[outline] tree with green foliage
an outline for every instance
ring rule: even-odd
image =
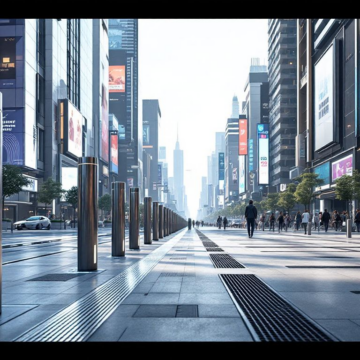
[[[46,206],[51,204],[54,199],[59,198],[66,192],[62,189],[62,185],[61,182],[55,181],[50,177],[45,181],[43,183],[39,191],[38,196],[38,201],[45,204],[45,208]]]
[[[21,170],[18,166],[12,165],[4,165],[2,171],[3,169],[2,180],[3,181],[2,188],[2,208],[3,212],[2,213],[4,218],[4,204],[5,198],[18,193],[22,190],[22,187],[32,184],[32,180],[22,174]]]
[[[264,203],[263,209],[270,210],[270,211],[275,213],[276,209],[278,208],[279,194],[277,193],[269,193],[266,199],[264,201],[263,199]]]
[[[278,205],[283,208],[286,212],[288,215],[297,203],[296,198],[294,194],[296,190],[296,185],[292,183],[291,183],[289,184],[288,184],[286,189],[284,192],[280,193],[279,198]]]
[[[111,195],[107,194],[105,194],[99,198],[98,201],[98,208],[103,211],[110,213],[112,206]]]
[[[74,186],[65,192],[65,201],[72,205],[73,211],[73,220],[75,220],[75,211],[78,205],[78,187],[76,186]]]
[[[297,202],[304,205],[304,207],[310,210],[310,205],[311,201],[314,196],[314,188],[319,186],[323,184],[323,180],[318,178],[319,175],[315,173],[303,173],[297,179],[300,183],[296,186],[295,197]]]
[[[354,195],[354,200],[356,200],[360,202],[360,173],[357,169],[353,171],[353,177]]]

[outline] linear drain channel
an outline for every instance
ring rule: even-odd
[[[208,251],[223,252],[224,250],[222,248],[216,247],[206,247],[207,252]]]
[[[220,274],[219,276],[223,281],[253,329],[248,329],[255,332],[260,341],[299,342],[327,342],[338,341],[333,336],[322,330],[310,319],[301,313],[253,274]]]
[[[245,266],[240,263],[234,259],[234,258],[227,254],[210,254],[211,259],[213,263],[216,268],[245,268]]]

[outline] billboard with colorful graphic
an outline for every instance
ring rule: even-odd
[[[245,191],[245,183],[246,179],[245,172],[245,156],[239,156],[239,194],[244,193]]]
[[[350,155],[345,157],[339,160],[332,163],[332,180],[333,182],[344,175],[350,175],[351,177],[353,170],[353,158],[352,154]]]
[[[218,155],[218,159],[219,163],[218,164],[219,176],[219,180],[224,180],[224,168],[225,170],[224,163],[224,152],[219,152]]]
[[[257,124],[258,144],[258,162],[259,166],[258,173],[258,183],[261,185],[265,185],[269,184],[269,124]]]
[[[116,134],[112,134],[111,137],[111,152],[110,171],[114,173],[118,174],[118,135]]]
[[[108,163],[109,161],[109,127],[108,104],[108,98],[107,89],[105,85],[103,83],[102,88],[102,95],[101,112],[102,110],[101,117],[101,140],[100,153],[100,157],[104,162]]]
[[[247,120],[245,119],[240,119],[239,122],[239,155],[246,155],[248,154],[247,143]]]
[[[71,101],[66,100],[67,104],[67,117],[68,121],[67,144],[67,151],[73,155],[77,157],[82,157],[82,127],[83,117],[81,113],[69,102]]]
[[[125,92],[125,82],[126,76],[125,69],[125,65],[117,65],[113,66],[109,66],[109,92]]]

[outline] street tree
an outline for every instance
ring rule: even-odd
[[[112,206],[111,200],[111,196],[109,194],[105,194],[99,198],[98,201],[98,208],[103,211],[107,212],[109,214],[111,210]]]
[[[56,199],[61,197],[65,192],[66,191],[62,189],[62,185],[61,182],[55,181],[50,177],[45,181],[43,183],[39,191],[38,196],[38,201],[45,204],[45,208],[46,207],[52,203],[52,201]]]
[[[269,193],[265,201],[264,207],[263,208],[275,213],[276,209],[278,208],[279,194],[277,193]]]
[[[65,192],[65,201],[72,205],[73,211],[73,220],[75,220],[75,212],[78,205],[78,187],[76,186],[74,186]]]
[[[32,184],[32,180],[22,174],[21,170],[18,166],[12,165],[3,165],[3,171],[2,182],[3,180],[2,189],[2,208],[3,212],[2,213],[4,217],[4,204],[5,198],[18,193],[22,190],[22,187]]]
[[[292,183],[288,184],[286,189],[284,192],[280,193],[279,198],[278,205],[283,208],[286,212],[288,214],[290,214],[290,211],[293,209],[297,202],[294,194],[296,190],[296,185]]]
[[[299,183],[296,188],[295,195],[296,201],[301,204],[306,208],[310,210],[311,199],[315,196],[314,192],[314,188],[323,185],[323,180],[318,178],[319,175],[315,173],[304,173],[295,179],[300,182]]]

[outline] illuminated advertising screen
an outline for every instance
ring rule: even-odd
[[[224,168],[225,170],[224,163],[224,152],[219,152],[218,158],[219,162],[218,166],[219,170],[219,180],[224,180]]]
[[[162,164],[160,164],[162,163],[158,164],[158,184],[162,184]]]
[[[258,173],[258,183],[263,185],[269,183],[269,124],[257,124],[258,144],[258,162],[259,166]]]
[[[330,164],[331,163],[327,162],[323,164],[318,166],[313,169],[315,174],[318,174],[318,179],[322,179],[324,181],[322,185],[322,186],[325,185],[330,184]]]
[[[239,194],[244,193],[245,191],[245,183],[246,179],[245,172],[245,156],[239,156]]]
[[[353,170],[353,157],[354,156],[350,155],[332,163],[332,180],[333,182],[344,175],[350,175],[351,177]]]
[[[127,178],[127,184],[128,188],[134,187],[133,186],[133,178]]]
[[[109,66],[109,92],[125,92],[125,65],[116,65],[114,66]]]
[[[24,108],[18,109],[9,109],[3,110],[3,117],[2,121],[3,129],[3,165],[24,165],[24,144],[25,140],[24,127]]]
[[[143,125],[143,145],[149,145],[150,143],[150,126],[148,125]]]
[[[239,122],[239,155],[246,155],[248,154],[247,143],[247,120],[245,119],[240,119]]]
[[[233,168],[232,173],[232,179],[234,184],[238,183],[237,182],[237,176],[238,178],[237,173],[237,168]]]
[[[0,37],[0,81],[6,79],[16,79],[16,37]]]
[[[314,108],[315,146],[315,151],[334,141],[334,129],[333,125],[334,115],[334,106],[333,108],[334,99],[334,46],[332,45],[315,65],[315,73]]]
[[[254,155],[253,139],[249,139],[249,145],[248,143],[249,151],[249,171],[253,171],[254,169],[254,162],[253,153]]]
[[[108,105],[108,101],[107,90],[104,84],[102,85],[102,89],[101,118],[101,140],[100,153],[100,157],[104,162],[108,163],[109,161],[109,124]]]
[[[68,121],[67,132],[67,152],[68,152],[76,157],[82,157],[82,127],[83,117],[81,113],[69,102],[71,101],[66,100],[67,106],[67,117]]]
[[[117,134],[113,134],[112,136],[111,134],[111,152],[110,171],[114,173],[118,174],[118,136]]]

